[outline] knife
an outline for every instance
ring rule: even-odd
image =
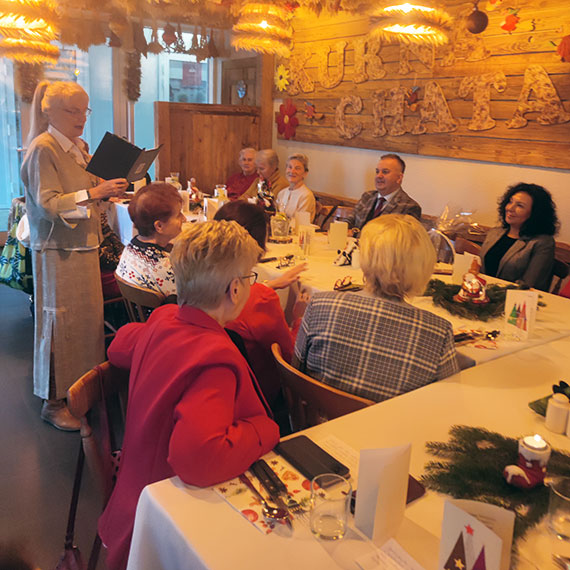
[[[288,491],[285,485],[266,462],[266,461],[262,459],[255,462],[250,468],[272,499],[276,500],[281,499],[281,495],[285,494],[288,498]]]

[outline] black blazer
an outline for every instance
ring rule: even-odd
[[[521,236],[507,251],[500,261],[496,277],[512,282],[521,281],[527,285],[547,292],[551,282],[553,270],[555,249],[555,241],[552,235],[539,235],[534,237]],[[481,273],[485,273],[485,257],[488,252],[506,232],[506,228],[498,227],[490,229],[479,253],[482,263]]]

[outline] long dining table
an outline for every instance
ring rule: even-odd
[[[550,393],[552,384],[568,377],[568,357],[570,342],[568,337],[481,364],[446,379],[342,417],[316,426],[302,432],[318,443],[332,435],[356,450],[390,447],[407,443],[412,443],[410,473],[417,478],[422,475],[426,463],[433,458],[426,450],[426,441],[448,441],[450,427],[454,425],[480,426],[507,436],[519,437],[539,432],[554,448],[570,451],[570,439],[545,430],[544,418],[531,411],[527,403]],[[128,570],[239,569],[358,569],[357,559],[378,547],[355,532],[349,532],[343,540],[333,543],[318,540],[303,526],[296,528],[291,536],[263,535],[212,489],[185,485],[177,476],[145,487],[139,500]],[[406,508],[405,519],[395,537],[401,546],[426,570],[436,570],[445,495],[429,491]],[[512,565],[514,570],[552,570],[551,552],[559,546],[543,522],[518,543],[522,562]]]
[[[474,343],[461,346],[459,350],[463,366],[478,364],[499,358],[532,347],[541,345],[570,335],[570,299],[539,291],[539,300],[542,305],[538,308],[534,330],[527,340],[518,340],[505,333],[504,317],[500,317],[484,322],[456,316],[434,303],[430,296],[416,297],[410,302],[416,307],[430,311],[450,321],[455,331],[470,330],[501,331],[496,343]],[[308,265],[308,270],[302,273],[299,287],[277,291],[286,314],[291,307],[298,290],[305,291],[310,295],[316,291],[332,291],[336,282],[348,277],[355,283],[363,284],[363,275],[361,270],[350,265],[338,266],[333,263],[338,253],[328,245],[326,235],[317,232],[314,237],[310,254],[304,260]],[[286,268],[279,269],[280,259],[288,255],[295,255],[295,262],[303,262],[299,257],[300,250],[295,237],[291,244],[278,244],[268,243],[266,257],[278,260],[261,264],[256,267],[260,280],[272,279],[280,275]],[[448,283],[452,281],[452,275],[435,273],[432,277]],[[485,276],[489,284],[494,283],[505,285],[510,283],[491,277]]]

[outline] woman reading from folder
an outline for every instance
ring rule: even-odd
[[[103,302],[99,267],[98,250],[101,237],[99,200],[123,195],[128,182],[121,178],[103,181],[85,171],[89,158],[87,144],[80,138],[90,111],[88,94],[78,84],[71,82],[42,82],[37,87],[32,104],[32,116],[28,148],[22,165],[21,176],[26,189],[26,201],[33,265],[35,311],[34,358],[34,394],[44,400],[41,418],[61,430],[79,430],[79,421],[69,413],[65,401],[67,388],[84,373],[104,360]]]

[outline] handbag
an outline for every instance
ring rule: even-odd
[[[31,258],[30,250],[21,243],[18,238],[18,231],[20,227],[23,235],[27,221],[27,217],[24,204],[22,200],[13,202],[12,211],[12,223],[10,227],[5,245],[0,256],[0,282],[13,288],[24,291],[29,294],[33,294],[33,282]],[[29,225],[27,225],[28,239],[29,241]]]

